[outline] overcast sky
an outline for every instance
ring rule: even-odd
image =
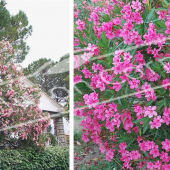
[[[7,4],[7,8],[10,12],[12,14],[17,14],[19,10],[21,10],[25,12],[28,18],[29,22],[29,24],[33,26],[33,32],[31,36],[27,39],[27,43],[30,47],[30,51],[23,63],[22,62],[23,67],[25,67],[33,61],[35,61],[43,57],[50,58],[55,61],[58,61],[60,57],[67,53],[69,53],[69,0],[6,0]]]

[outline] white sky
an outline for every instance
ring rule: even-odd
[[[22,64],[23,67],[25,67],[32,62],[44,57],[46,58],[50,58],[55,61],[58,61],[60,57],[67,53],[69,53],[69,0],[6,0],[7,4],[7,8],[10,12],[12,14],[16,14],[21,10],[25,12],[27,16],[29,21],[29,25],[32,25],[33,29],[32,35],[27,39],[27,43],[30,47],[30,49],[29,53],[26,57],[26,58]]]

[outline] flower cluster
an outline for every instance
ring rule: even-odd
[[[44,143],[40,141],[40,137],[44,131],[50,124],[50,115],[47,113],[43,113],[39,108],[39,100],[41,95],[39,89],[35,87],[28,87],[24,84],[23,79],[23,72],[22,68],[16,65],[11,61],[9,61],[9,57],[13,54],[12,46],[8,43],[10,42],[3,41],[0,44],[0,78],[1,82],[0,87],[0,95],[1,99],[0,108],[0,127],[1,131],[0,133],[5,135],[6,137],[12,134],[16,135],[18,137],[22,140],[27,140],[28,138],[35,142],[40,148],[44,146]]]
[[[99,146],[101,152],[105,153],[107,161],[111,161],[115,156],[119,159],[124,169],[159,169],[166,170],[170,168],[169,139],[168,135],[169,133],[168,125],[170,124],[170,91],[170,82],[169,78],[170,68],[170,52],[169,45],[170,23],[170,9],[165,9],[161,8],[159,3],[157,7],[147,1],[134,0],[126,4],[124,1],[110,0],[99,2],[100,1],[83,2],[83,8],[76,4],[75,10],[80,15],[75,15],[75,84],[75,101],[76,105],[75,112],[76,116],[84,117],[81,124],[83,127],[83,140],[87,142],[91,141],[95,143]]]

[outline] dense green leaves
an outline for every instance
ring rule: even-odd
[[[36,151],[32,149],[26,150],[0,150],[0,170],[68,170],[69,168],[69,151],[67,147],[61,147],[58,146],[54,147],[50,147],[43,151],[39,152]]]
[[[15,50],[15,56],[11,56],[15,58],[14,62],[22,62],[25,58],[25,57],[28,53],[30,48],[27,45],[25,40],[32,34],[32,27],[29,23],[28,19],[26,15],[23,11],[18,11],[20,12],[15,15],[11,15],[7,9],[6,6],[6,2],[3,0],[0,3],[0,40],[4,40],[9,41]]]

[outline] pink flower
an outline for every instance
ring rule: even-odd
[[[93,68],[94,72],[97,72],[99,69],[99,71],[103,71],[103,69],[104,69],[102,65],[98,63],[99,64],[93,63],[92,70]]]
[[[109,162],[113,159],[114,155],[114,151],[112,150],[108,150],[106,154],[106,160],[110,161]]]
[[[89,140],[88,136],[85,134],[83,134],[82,138],[85,143],[86,141],[86,144]]]
[[[88,51],[92,54],[96,56],[99,54],[100,50],[95,44],[93,44],[89,43],[87,48],[87,52]]]
[[[113,82],[113,87],[112,88],[116,90],[114,91],[119,91],[121,89],[121,85],[117,80],[114,84]]]
[[[163,80],[162,85],[165,89],[166,89],[170,88],[170,83],[169,78],[167,78]]]
[[[168,154],[169,153],[163,152],[161,152],[161,157],[160,157],[163,162],[169,162],[170,158]]]
[[[74,41],[74,46],[79,46],[80,41],[77,37]]]
[[[90,59],[90,57],[94,54],[84,52],[84,54],[80,57],[84,60],[82,61],[85,62],[85,63],[89,61]]]
[[[131,56],[129,52],[128,53],[124,53],[124,60],[130,60],[134,57],[132,56]]]
[[[143,3],[146,4],[147,4],[147,0],[143,0]]]
[[[165,124],[166,122],[166,125],[169,125],[170,123],[170,108],[165,107],[165,109],[163,113],[163,118]]]
[[[152,70],[147,68],[146,71],[146,78],[147,80],[152,82],[157,81],[160,79],[160,75],[157,73],[156,73]]]
[[[91,78],[91,74],[93,74],[85,67],[82,71],[82,72],[85,76],[85,78]]]
[[[152,162],[147,162],[147,168],[153,170],[154,168],[154,163]]]
[[[121,23],[120,17],[119,19],[118,17],[115,19],[113,19],[113,23],[116,25],[120,25]]]
[[[84,31],[82,30],[86,29],[86,27],[85,22],[80,20],[79,18],[76,22],[77,26],[78,24],[77,29],[79,29],[80,31]]]
[[[165,11],[158,11],[157,14],[159,14],[159,19],[164,20],[165,20],[167,12]]]
[[[170,140],[168,139],[164,139],[166,140],[162,142],[162,148],[166,150],[166,152],[169,152],[170,150]]]
[[[153,147],[149,153],[154,155],[153,156],[154,158],[159,156],[160,155],[158,147],[154,147],[154,149]],[[157,145],[156,144],[156,146],[157,146]]]
[[[170,73],[170,63],[169,62],[165,64],[164,68],[167,72],[165,73]]]
[[[123,71],[123,65],[124,64],[120,63],[116,65],[112,68],[114,70],[114,74],[121,74]]]
[[[137,10],[136,11],[137,13],[140,9],[141,11],[142,5],[139,1],[140,0],[136,0],[136,2],[134,1],[132,1],[132,5],[131,5],[133,9]]]
[[[104,153],[105,151],[104,145],[103,147],[101,144],[100,149],[101,153]]]
[[[151,129],[156,128],[157,130],[160,126],[161,128],[161,125],[163,121],[164,120],[160,117],[162,116],[158,116],[152,120],[154,121],[149,123],[151,125]]]
[[[128,82],[130,86],[131,89],[137,89],[138,88],[140,84],[140,80],[138,80],[134,78],[133,77],[132,81],[130,81]]]
[[[76,75],[74,78],[74,84],[77,84],[81,82],[82,80],[82,75]]]
[[[134,150],[136,151],[133,151],[130,153],[132,161],[133,160],[137,160],[141,158],[141,155],[138,150]]]
[[[89,108],[94,107],[96,106],[99,101],[98,96],[99,95],[95,92],[92,93],[88,94],[90,95],[86,94],[83,96],[85,103],[85,104],[89,106]]]
[[[150,105],[149,107],[145,107],[144,116],[144,117],[148,116],[150,118],[154,117],[152,116],[157,116],[157,112],[154,110],[156,110],[156,106],[151,107]]]
[[[135,133],[139,133],[139,127],[137,126],[132,129]]]

